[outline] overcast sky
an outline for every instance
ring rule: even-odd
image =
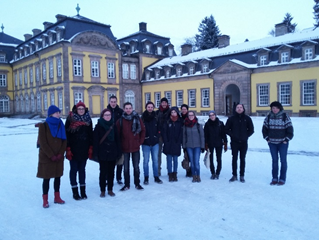
[[[20,0],[0,0],[2,6],[0,10],[0,24],[4,24],[4,32],[14,37],[24,40],[24,33],[32,33],[32,29],[36,28],[43,29],[43,22],[56,22],[55,14],[62,14],[68,16],[73,16],[77,14],[76,8],[78,2],[80,9],[80,15],[102,23],[111,25],[111,29],[115,37],[119,38],[124,37],[139,30],[139,22],[147,22],[147,30],[155,34],[171,38],[171,42],[179,52],[180,45],[184,43],[185,38],[191,37],[198,33],[198,27],[202,19],[208,16],[213,15],[222,34],[230,35],[230,44],[234,44],[243,42],[247,39],[252,40],[259,39],[267,36],[268,32],[278,23],[282,21],[288,11],[294,18],[292,22],[297,24],[297,30],[301,30],[305,28],[312,27],[314,23],[313,14],[314,0],[251,0],[162,0],[158,1],[150,0],[58,0],[51,1],[35,0],[22,1]]]

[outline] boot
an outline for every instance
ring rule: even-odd
[[[197,182],[201,182],[201,179],[199,175],[197,175]]]
[[[169,177],[169,182],[173,182],[174,181],[173,178],[173,173],[168,173]]]
[[[49,207],[48,198],[48,194],[44,194],[42,195],[43,199],[43,208],[48,208]]]
[[[87,199],[86,190],[86,186],[80,186],[81,198],[82,199]]]
[[[195,175],[193,175],[192,183],[193,181],[193,183],[197,182],[197,176]]]
[[[173,181],[177,181],[176,182],[178,181],[177,176],[177,172],[173,172]]]
[[[155,177],[154,180],[156,183],[161,184],[163,183],[159,177]]]
[[[144,180],[143,184],[144,182],[144,185],[148,185],[149,183],[149,176],[145,176]]]
[[[55,191],[54,196],[55,194],[54,203],[63,204],[66,202],[64,201],[60,198],[60,192],[56,192]]]
[[[189,170],[186,170],[186,177],[192,177],[192,174],[191,169],[187,169]]]
[[[82,198],[79,196],[78,189],[77,187],[74,188],[72,188],[73,196],[73,197],[75,200],[79,200]]]

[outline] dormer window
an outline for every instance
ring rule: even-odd
[[[135,50],[135,48],[133,44],[131,47],[131,52],[132,54]]]
[[[308,40],[301,44],[302,48],[302,58],[300,59],[305,60],[310,60],[314,58],[315,56],[315,45],[319,43],[316,42],[311,40]]]
[[[150,53],[150,45],[148,43],[145,47],[146,51],[146,53]]]
[[[160,77],[160,71],[158,69],[155,73],[155,79],[159,79]]]
[[[5,54],[0,54],[0,62],[5,62],[6,58],[5,60]]]
[[[266,55],[262,55],[261,57],[260,55],[260,66],[263,66],[267,64],[267,56]]]
[[[162,55],[162,47],[161,46],[157,46],[157,55]]]
[[[170,76],[170,70],[166,70],[165,74],[166,78],[169,78]]]
[[[168,52],[169,57],[172,57],[173,55],[173,50],[174,49],[170,48],[169,47]]]
[[[204,73],[208,72],[209,68],[208,69],[208,64],[206,63],[202,65],[202,69],[203,73]]]
[[[312,48],[306,48],[304,51],[304,59],[307,60],[313,59],[313,53]]]
[[[145,76],[146,80],[150,80],[150,73],[148,72],[147,71]]]
[[[289,56],[288,52],[282,52],[281,55],[281,63],[284,63],[289,62]]]
[[[182,75],[182,69],[181,68],[177,68],[176,74],[178,78],[179,77]]]

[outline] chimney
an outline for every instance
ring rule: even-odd
[[[230,36],[226,35],[220,35],[222,36],[218,36],[218,48],[222,48],[226,47],[230,45]]]
[[[147,31],[147,23],[143,22],[140,22],[139,25],[139,31]]]
[[[52,25],[54,24],[50,22],[43,22],[44,27],[44,31],[45,30],[51,26]]]
[[[25,40],[26,41],[30,39],[31,37],[32,39],[32,34],[24,34]]]
[[[288,33],[288,28],[285,23],[278,23],[280,24],[276,24],[275,27],[275,37],[284,35]]]
[[[66,17],[67,19],[67,16],[60,14],[58,14],[55,16],[57,20],[57,22],[64,20]]]
[[[192,53],[192,45],[187,43],[182,45],[181,46],[181,55],[184,56],[190,54],[188,53]]]
[[[39,34],[40,32],[41,34],[41,30],[39,29],[33,29],[32,32],[33,32],[33,36],[35,36]]]

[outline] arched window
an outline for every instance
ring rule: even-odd
[[[24,106],[24,102],[23,97],[24,96],[20,95],[20,112],[24,112],[25,111]]]
[[[31,104],[31,112],[33,112],[34,114],[35,110],[35,103],[34,94],[32,93],[30,94]]]
[[[39,91],[37,94],[37,111],[40,112],[41,112],[41,108],[42,110],[41,105],[41,95]]]
[[[29,97],[27,93],[25,96],[25,110],[26,112],[30,112],[30,106]]]
[[[17,95],[15,98],[15,106],[16,112],[19,112],[20,108],[19,107],[19,99]]]
[[[9,97],[7,96],[0,96],[0,113],[10,112],[9,111]]]
[[[133,91],[131,90],[127,90],[125,93],[125,102],[129,102],[132,103],[133,111],[135,108],[135,95]]]

